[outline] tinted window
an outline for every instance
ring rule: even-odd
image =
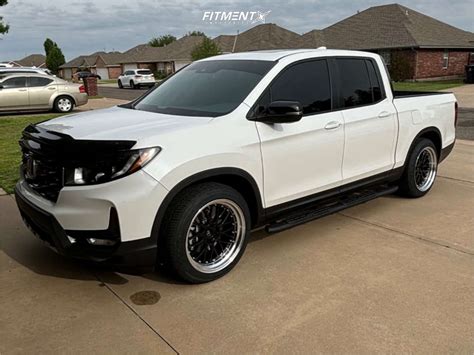
[[[137,74],[144,75],[149,75],[153,73],[149,70],[139,70],[138,69]]]
[[[375,69],[374,64],[371,60],[366,60],[367,67],[372,90],[373,100],[375,102],[379,102],[382,98],[382,91],[380,82]]]
[[[270,89],[271,93],[271,101],[287,100],[290,101],[298,101],[302,104],[304,114],[309,114],[331,110],[331,94],[328,67],[325,60],[312,61],[296,64],[285,70],[276,80],[272,85]]]
[[[29,80],[29,87],[38,87],[45,86],[51,83],[52,81],[51,79],[39,77],[30,77]]]
[[[261,79],[275,63],[271,61],[231,60],[211,60],[213,61],[194,62],[171,77],[142,99],[135,107],[136,109],[148,111],[180,115],[203,116],[219,116],[233,111],[244,99]]]
[[[4,81],[2,84],[4,88],[19,88],[26,87],[26,78],[24,77],[14,77],[16,78],[11,78]]]
[[[337,59],[340,80],[341,82],[341,92],[343,99],[343,107],[351,107],[370,104],[373,102],[372,96],[372,92],[368,72],[364,59]]]

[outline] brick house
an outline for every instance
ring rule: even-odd
[[[109,79],[116,79],[122,72],[122,68],[119,62],[123,55],[121,52],[96,52],[90,55],[81,55],[60,66],[59,76],[65,79],[71,79],[76,72],[86,70],[96,73],[102,77],[100,78],[106,80]]]
[[[302,35],[298,47],[314,47],[325,46],[329,48],[365,50],[379,53],[385,60],[394,80],[427,80],[456,78],[464,76],[466,65],[474,61],[474,34],[457,28],[398,4],[390,4],[367,9],[334,24],[322,30],[314,30]]]

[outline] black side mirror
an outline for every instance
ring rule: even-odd
[[[303,115],[303,111],[301,103],[294,101],[272,101],[269,105],[264,112],[257,117],[256,120],[261,122],[270,123],[290,123],[299,121]]]

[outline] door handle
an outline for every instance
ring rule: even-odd
[[[25,92],[23,91],[27,91],[27,89],[19,89],[18,91]]]
[[[49,87],[48,90],[55,90],[55,88],[53,87]]]
[[[327,123],[325,127],[323,127],[327,130],[333,130],[339,128],[341,125],[341,123],[337,121],[332,121],[328,123]]]
[[[391,115],[390,112],[384,111],[383,111],[379,113],[378,117],[381,118],[386,118],[390,116]]]

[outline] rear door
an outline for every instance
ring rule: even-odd
[[[0,109],[3,110],[17,109],[24,108],[22,109],[28,108],[29,101],[28,98],[28,91],[26,83],[26,77],[22,76],[23,77],[15,77],[7,79],[0,83],[1,86],[0,91]]]
[[[29,94],[29,107],[34,108],[49,107],[50,99],[52,95],[56,93],[57,89],[57,86],[53,78],[47,76],[41,77],[34,76],[30,76],[27,81]]]
[[[284,69],[272,83],[257,104],[257,109],[264,108],[269,102],[281,100],[298,101],[303,105],[304,115],[300,121],[286,124],[269,124],[260,122],[256,123],[261,142],[261,149],[264,171],[264,192],[267,208],[311,195],[318,192],[339,186],[342,179],[342,161],[344,141],[343,119],[341,111],[332,111],[332,95],[328,63],[326,59],[312,59],[312,60],[295,63]]]
[[[398,123],[396,110],[391,100],[387,98],[376,62],[369,58],[355,57],[341,57],[335,59],[338,74],[339,106],[344,117],[345,133],[343,168],[343,184],[375,175],[392,169],[394,165],[396,142],[398,131]]]

